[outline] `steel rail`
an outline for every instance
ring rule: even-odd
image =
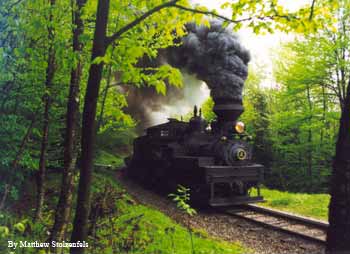
[[[273,209],[260,206],[251,204],[247,205],[244,206],[250,210],[281,218],[284,219],[288,219],[305,225],[312,226],[319,229],[326,230],[328,229],[329,223],[319,220],[312,218],[302,216],[283,211]]]
[[[308,241],[313,242],[324,245],[327,240],[320,238],[300,232],[296,231],[270,223],[249,217],[249,215],[244,215],[244,212],[254,212],[265,216],[269,216],[274,218],[281,219],[287,222],[294,222],[289,224],[294,227],[293,223],[297,223],[302,226],[305,226],[319,230],[324,232],[325,236],[328,227],[328,223],[288,213],[258,206],[254,205],[245,205],[238,208],[231,208],[221,209],[221,211],[228,215],[236,217],[258,225],[267,228],[290,235],[298,237]]]

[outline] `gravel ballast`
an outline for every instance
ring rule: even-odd
[[[142,204],[159,210],[173,219],[177,222],[184,225],[189,224],[193,228],[201,229],[206,231],[210,237],[231,242],[239,242],[245,247],[252,250],[253,254],[320,254],[324,253],[324,246],[320,244],[312,243],[306,241],[280,232],[276,232],[251,223],[244,220],[226,215],[213,210],[197,211],[197,214],[191,217],[178,210],[173,202],[167,198],[159,195],[140,186],[127,178],[123,174],[123,169],[117,172],[117,178],[121,184],[134,199]]]

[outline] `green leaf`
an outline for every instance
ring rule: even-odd
[[[13,226],[14,228],[15,229],[21,233],[23,233],[25,230],[25,225],[24,224],[19,222],[20,223],[17,223]]]

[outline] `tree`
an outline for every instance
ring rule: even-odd
[[[81,241],[87,239],[87,224],[90,206],[90,189],[92,173],[94,150],[93,150],[95,135],[95,124],[96,108],[100,82],[102,76],[103,62],[98,63],[92,63],[90,67],[89,74],[88,83],[85,95],[82,128],[82,139],[81,143],[82,149],[82,162],[79,181],[77,203],[76,212],[71,240],[73,242]],[[109,8],[109,0],[99,0],[96,16],[96,24],[93,42],[93,46],[91,60],[95,61],[97,57],[101,57],[104,56],[106,49],[106,36]],[[71,248],[71,253],[83,253],[83,248]]]
[[[62,176],[61,191],[55,215],[55,221],[51,233],[51,241],[62,241],[66,226],[69,221],[72,203],[72,199],[74,184],[74,174],[77,156],[78,134],[79,120],[78,122],[79,112],[79,99],[80,83],[82,72],[82,56],[81,56],[83,45],[80,38],[82,35],[84,30],[84,26],[82,18],[82,11],[86,1],[84,0],[77,0],[73,9],[73,43],[72,45],[73,51],[78,57],[76,65],[72,67],[70,79],[70,86],[67,105],[66,124],[64,152],[64,167]]]
[[[338,139],[336,145],[336,153],[333,162],[333,167],[330,193],[331,195],[331,199],[329,207],[329,226],[327,234],[327,253],[336,254],[342,254],[349,253],[350,249],[350,162],[349,158],[350,150],[350,81],[349,81],[341,115]]]
[[[349,1],[344,1],[336,13],[338,17],[338,32],[333,35],[333,41],[338,47],[334,47],[334,54],[340,65],[336,77],[337,90],[339,95],[340,103],[342,106],[338,136],[335,155],[333,161],[331,185],[330,193],[331,197],[329,208],[329,228],[327,234],[327,253],[335,254],[342,253],[350,253],[350,162],[349,158],[350,150],[350,79],[346,80],[347,72],[349,72],[350,28],[349,16],[350,14]]]
[[[41,98],[43,97],[42,88],[38,89],[32,84],[37,84],[41,85],[45,83],[45,78],[46,69],[43,64],[48,62],[46,55],[48,51],[40,39],[47,35],[47,30],[41,29],[34,34],[30,33],[26,34],[29,26],[36,22],[40,22],[43,18],[38,15],[39,11],[33,15],[30,21],[25,19],[31,11],[22,7],[26,4],[19,1],[3,1],[1,7],[1,41],[0,50],[1,54],[0,61],[0,85],[2,89],[1,104],[1,126],[4,133],[0,134],[2,146],[1,157],[2,183],[5,183],[2,199],[2,207],[5,207],[5,202],[9,193],[12,199],[19,197],[16,193],[24,180],[24,176],[37,167],[37,159],[32,155],[39,151],[32,145],[37,144],[38,123],[41,123],[41,118],[37,116],[41,107]],[[30,50],[35,43],[37,47],[37,51]],[[28,7],[35,6],[35,3],[28,3]],[[23,9],[27,11],[19,12]],[[19,149],[15,148],[19,145]]]
[[[272,142],[271,143],[270,123],[269,98],[268,93],[271,92],[267,89],[259,88],[254,88],[249,90],[245,97],[244,104],[246,109],[242,117],[243,123],[247,117],[247,128],[248,134],[252,135],[253,140],[254,154],[255,158],[258,162],[263,164],[267,169],[271,167],[270,166],[272,161],[272,152],[271,148]],[[251,119],[248,118],[248,114],[250,114]]]
[[[4,206],[7,194],[13,199],[20,197],[16,193],[27,180],[35,173],[40,181],[41,205],[43,200],[45,175],[46,168],[51,166],[56,167],[60,166],[61,154],[61,134],[63,107],[67,90],[65,85],[69,79],[66,74],[71,62],[71,52],[65,48],[68,40],[67,31],[69,27],[61,24],[69,24],[70,15],[61,15],[59,11],[69,9],[69,2],[55,2],[54,6],[50,6],[50,1],[19,1],[7,0],[1,3],[0,11],[4,10],[0,23],[7,25],[1,26],[0,65],[0,86],[2,91],[1,98],[1,125],[4,132],[1,136],[2,149],[1,154],[2,165],[1,169],[3,178],[1,182],[2,199]],[[48,130],[45,118],[50,121],[50,136],[42,135],[44,129]],[[38,167],[40,157],[40,173],[35,172]],[[43,153],[39,151],[44,143],[46,149],[41,149]],[[6,183],[3,189],[2,183]]]
[[[49,44],[48,51],[48,56],[46,72],[45,89],[45,93],[43,98],[44,104],[43,125],[41,146],[39,164],[39,170],[37,174],[37,197],[36,210],[34,220],[40,219],[42,214],[42,209],[44,201],[45,188],[44,183],[45,183],[46,165],[46,156],[48,143],[49,127],[50,120],[49,115],[51,100],[51,95],[50,95],[54,77],[56,67],[55,66],[55,59],[54,36],[55,32],[52,24],[53,22],[53,14],[51,10],[49,14],[48,35],[48,40]],[[55,0],[50,0],[50,9],[53,9],[55,5]]]
[[[331,162],[337,133],[332,126],[336,126],[340,113],[341,105],[338,90],[337,73],[343,64],[334,56],[334,52],[339,51],[346,45],[339,39],[334,39],[334,33],[330,33],[330,28],[326,27],[320,28],[318,34],[308,34],[284,45],[280,51],[275,70],[275,76],[280,85],[276,104],[280,108],[272,115],[273,133],[277,133],[273,137],[275,151],[282,156],[290,163],[294,163],[294,169],[285,175],[291,176],[292,172],[296,177],[295,168],[304,168],[305,174],[310,185],[308,191],[324,189],[325,183],[328,179],[324,175],[330,175]],[[303,182],[302,177],[296,183]]]

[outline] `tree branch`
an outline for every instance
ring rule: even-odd
[[[310,11],[309,21],[311,21],[313,17],[314,9],[315,4],[316,0],[313,0],[312,3]]]
[[[141,16],[135,19],[135,20],[128,24],[123,27],[111,36],[106,38],[108,39],[106,41],[106,46],[110,45],[112,42],[119,38],[122,34],[126,32],[132,28],[137,25],[148,17],[164,8],[170,7],[175,5],[179,0],[174,0],[167,2],[158,6],[157,6],[145,13]]]
[[[272,20],[277,17],[282,18],[286,18],[284,19],[290,20],[291,16],[281,15],[275,14],[277,15],[261,16],[254,16],[246,18],[239,19],[237,20],[233,20],[221,15],[211,11],[205,11],[191,8],[175,4],[171,7],[173,7],[184,10],[190,12],[195,13],[202,14],[215,17],[229,22],[232,23],[239,23],[250,20],[257,19],[261,20],[270,19]]]
[[[117,39],[121,37],[121,35],[134,27],[144,20],[148,17],[164,8],[177,8],[185,11],[212,16],[232,23],[238,23],[255,19],[263,20],[268,19],[283,18],[289,20],[297,17],[293,17],[286,15],[281,15],[275,14],[277,15],[263,16],[255,16],[234,20],[228,18],[211,11],[204,11],[175,4],[180,0],[173,0],[155,7],[133,21],[123,27],[111,36],[107,37],[106,42],[106,46],[108,46],[112,43]]]
[[[205,11],[197,9],[190,8],[183,6],[175,4],[173,7],[187,11],[194,13],[202,14],[207,15],[208,15],[219,18],[220,19],[233,23],[237,23],[248,20],[249,19],[240,20],[232,20],[226,17],[210,11]],[[252,18],[248,18],[250,19]]]

